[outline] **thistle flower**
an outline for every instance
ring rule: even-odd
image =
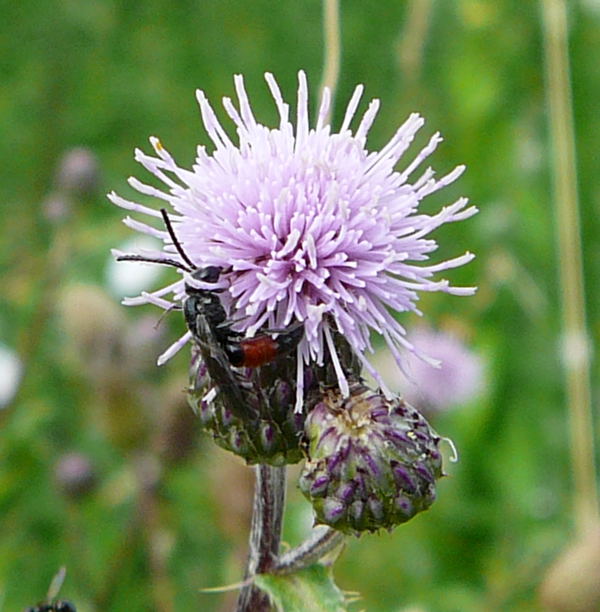
[[[409,331],[408,338],[417,351],[439,361],[440,367],[435,367],[420,359],[413,353],[409,353],[405,362],[405,374],[399,380],[394,365],[386,355],[376,359],[375,364],[383,377],[400,382],[391,387],[395,391],[399,391],[406,400],[427,414],[442,411],[471,401],[481,392],[485,385],[484,364],[480,356],[473,351],[457,336],[448,332],[420,326]]]
[[[329,353],[343,396],[349,394],[349,385],[331,334],[337,330],[348,342],[355,353],[385,391],[383,381],[364,355],[372,349],[369,338],[372,329],[382,334],[398,363],[402,361],[402,349],[414,350],[391,311],[416,311],[419,291],[441,291],[457,295],[471,295],[475,289],[452,287],[446,279],[433,280],[436,273],[468,263],[474,257],[469,252],[441,263],[425,264],[437,245],[428,235],[443,223],[464,220],[476,212],[463,197],[432,216],[418,211],[421,200],[456,180],[465,169],[461,165],[437,180],[431,167],[414,179],[414,173],[442,140],[437,132],[413,160],[394,170],[425,120],[413,113],[379,152],[366,149],[366,138],[378,110],[379,100],[372,100],[354,132],[350,127],[364,90],[359,84],[350,100],[339,132],[333,133],[327,121],[331,94],[324,89],[314,129],[309,126],[307,77],[300,71],[295,123],[272,74],[264,75],[279,114],[279,127],[270,128],[255,121],[241,75],[234,78],[239,107],[226,97],[222,104],[237,129],[238,144],[234,143],[220,123],[202,91],[196,92],[203,121],[215,149],[210,153],[200,145],[192,171],[180,167],[157,138],[151,138],[156,157],[136,150],[136,160],[167,185],[165,192],[130,177],[129,184],[141,193],[167,202],[176,236],[195,266],[221,266],[220,294],[236,330],[250,337],[262,328],[283,329],[298,321],[303,323],[305,334],[297,350],[296,410],[303,408],[303,368],[313,363],[320,364]],[[183,278],[157,291],[124,301],[129,305],[151,303],[167,310],[185,299],[185,282],[194,283],[187,272],[180,270]],[[163,251],[146,251],[143,255],[158,260],[182,261],[167,231],[127,217],[123,222],[133,229],[160,238],[164,243]],[[111,201],[121,207],[160,220],[160,211],[110,193]],[[159,357],[159,364],[166,361],[192,338],[189,331]]]
[[[435,499],[435,480],[442,476],[442,461],[438,446],[440,439],[419,412],[399,398],[388,400],[380,393],[372,391],[361,383],[352,383],[349,399],[342,398],[338,389],[326,389],[313,409],[308,414],[305,425],[308,457],[299,481],[300,488],[313,505],[318,523],[323,523],[346,533],[357,533],[385,528],[390,529],[429,507]]]

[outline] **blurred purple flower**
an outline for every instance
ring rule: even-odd
[[[62,455],[55,465],[54,469],[56,481],[63,493],[70,497],[78,498],[92,490],[97,482],[97,476],[96,471],[91,461],[86,455],[76,452],[73,452]]]
[[[439,362],[439,367],[433,366],[412,354],[408,355],[404,365],[405,376],[401,384],[394,386],[407,400],[425,412],[442,410],[466,403],[476,397],[484,389],[485,381],[483,360],[455,335],[444,331],[438,331],[422,326],[409,331],[408,337],[418,354],[422,353]],[[398,378],[393,370],[393,364],[386,365],[381,359],[376,361],[383,375],[388,369],[390,377]]]
[[[446,279],[432,280],[436,273],[465,264],[474,257],[469,253],[432,265],[423,265],[438,244],[427,236],[444,223],[466,219],[477,211],[462,197],[433,216],[417,212],[421,200],[456,180],[465,168],[461,165],[436,181],[431,167],[409,182],[411,176],[442,140],[437,132],[415,158],[398,171],[393,170],[425,121],[413,113],[380,151],[369,152],[366,148],[367,134],[379,109],[379,100],[372,100],[354,132],[349,129],[363,92],[362,84],[356,87],[338,133],[332,133],[327,120],[331,94],[325,88],[314,128],[309,128],[307,79],[300,71],[296,121],[291,122],[289,109],[272,74],[265,76],[279,114],[279,126],[272,129],[255,121],[241,75],[234,77],[239,109],[226,97],[223,106],[236,127],[239,145],[230,140],[202,91],[196,92],[204,125],[215,147],[211,154],[201,145],[192,171],[179,167],[157,138],[150,138],[157,158],[136,150],[136,160],[166,184],[166,193],[130,177],[129,184],[143,194],[169,202],[175,232],[188,255],[197,266],[215,265],[225,269],[218,287],[227,289],[222,295],[236,329],[252,337],[262,326],[278,330],[297,320],[303,322],[306,333],[298,348],[298,388],[301,395],[303,365],[323,361],[327,346],[337,372],[341,392],[348,396],[348,383],[336,353],[331,330],[338,328],[365,366],[385,390],[382,380],[363,354],[372,349],[369,337],[372,329],[383,335],[397,362],[402,361],[401,349],[414,350],[392,311],[417,311],[418,291],[442,291],[458,295],[472,295],[474,288],[452,287]],[[166,309],[173,303],[164,297],[171,294],[175,304],[185,299],[184,277],[163,289],[124,301],[129,305],[151,303]],[[124,223],[133,229],[160,238],[165,244],[163,251],[145,251],[144,256],[181,260],[167,232],[126,217]],[[120,207],[161,220],[159,211],[112,194],[108,197]],[[189,331],[159,358],[159,364],[167,360],[191,338]]]
[[[57,187],[60,192],[73,195],[80,197],[93,195],[96,191],[100,183],[100,167],[99,162],[95,154],[90,150],[84,147],[79,147],[68,150],[61,159],[57,175]]]

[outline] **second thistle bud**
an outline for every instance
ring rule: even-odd
[[[337,388],[327,389],[306,420],[305,429],[308,440],[308,457],[300,478],[300,488],[313,505],[318,523],[326,524],[345,533],[373,532],[381,528],[390,529],[429,507],[435,499],[435,481],[443,475],[441,454],[438,449],[440,439],[419,412],[399,398],[391,400],[359,383],[351,386],[349,397],[343,398]]]

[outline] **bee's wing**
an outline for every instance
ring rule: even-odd
[[[241,391],[239,378],[233,370],[228,358],[204,316],[196,315],[196,329],[197,333],[194,338],[199,348],[213,384],[218,387],[219,391],[228,398],[229,407],[234,413],[245,414],[247,402],[245,401]]]

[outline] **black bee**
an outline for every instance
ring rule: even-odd
[[[280,333],[275,340],[269,334],[264,334],[251,338],[244,338],[238,333],[233,331],[226,320],[226,313],[215,290],[205,290],[186,285],[187,298],[184,303],[183,308],[186,323],[196,341],[201,337],[198,320],[200,317],[205,319],[212,333],[224,351],[231,365],[237,367],[256,367],[269,363],[278,357],[292,351],[298,344],[303,334],[303,329],[301,325],[292,326],[290,330]],[[210,266],[203,268],[199,268],[192,272],[193,279],[209,283],[217,283],[222,270],[219,266]]]
[[[250,338],[245,338],[237,332],[233,331],[227,320],[227,315],[218,295],[219,289],[212,290],[202,289],[186,284],[185,288],[187,296],[183,304],[183,310],[186,323],[196,343],[200,345],[210,345],[212,341],[216,342],[225,354],[230,364],[235,367],[246,367],[255,368],[271,362],[281,356],[289,353],[297,347],[304,333],[302,324],[292,325],[287,331],[279,332],[275,339],[268,334],[263,334]],[[188,272],[194,280],[212,284],[218,282],[223,269],[217,266],[198,267],[190,260],[177,238],[166,210],[160,209],[167,230],[177,251],[185,263],[170,259],[154,259],[138,255],[124,255],[117,257],[117,261],[139,261],[169,265]]]
[[[24,612],[76,612],[76,607],[72,602],[65,600],[58,600],[56,598],[64,580],[66,575],[66,569],[62,566],[52,580],[47,595],[46,602],[40,602],[35,606],[26,608]]]
[[[65,600],[58,600],[53,603],[40,603],[33,607],[26,608],[25,612],[76,612],[76,608],[73,603]]]

